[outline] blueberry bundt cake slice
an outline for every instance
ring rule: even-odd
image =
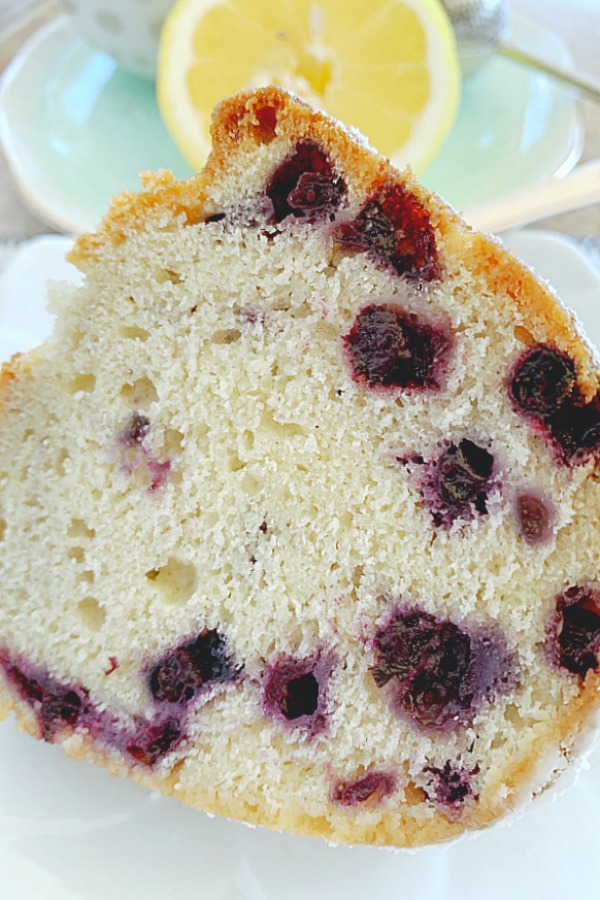
[[[282,91],[265,89],[222,102],[213,119],[214,150],[205,170],[185,184],[165,173],[147,177],[143,193],[117,197],[97,233],[79,238],[71,256],[87,277],[83,288],[53,287],[56,330],[46,345],[4,367],[0,431],[1,491],[0,707],[30,733],[209,812],[334,841],[415,846],[484,827],[552,785],[585,743],[598,707],[600,630],[599,527],[600,398],[594,357],[568,313],[530,271],[349,132]]]

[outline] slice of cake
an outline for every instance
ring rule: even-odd
[[[598,704],[600,629],[600,405],[596,364],[572,317],[545,286],[495,241],[471,230],[456,214],[342,127],[281,91],[267,88],[222,102],[214,117],[214,151],[204,172],[180,184],[167,173],[146,177],[144,193],[117,197],[97,233],[79,238],[71,257],[87,276],[84,288],[53,288],[56,331],[46,345],[4,367],[0,434],[1,492],[0,708],[33,735],[209,812],[334,841],[410,846],[439,841],[489,824],[555,783],[589,735]]]

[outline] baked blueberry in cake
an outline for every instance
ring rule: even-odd
[[[600,640],[599,512],[600,400],[596,360],[569,313],[543,283],[492,239],[475,232],[441,201],[375,153],[357,136],[284,92],[270,88],[228,99],[214,113],[214,150],[204,171],[185,183],[164,172],[145,176],[143,192],[117,197],[96,233],[79,238],[70,256],[86,276],[83,288],[52,287],[56,331],[43,347],[3,367],[0,439],[0,708],[34,736],[211,813],[338,842],[409,846],[438,842],[489,825],[554,784],[582,748],[598,707]]]

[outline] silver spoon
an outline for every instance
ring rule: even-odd
[[[588,76],[573,72],[555,63],[551,64],[545,60],[522,50],[504,39],[503,34],[506,25],[507,9],[506,0],[441,0],[453,25],[463,72],[467,77],[479,68],[494,52],[498,52],[514,61],[543,73],[595,101],[600,103],[600,81]]]

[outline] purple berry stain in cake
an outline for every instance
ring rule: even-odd
[[[397,273],[429,282],[440,277],[440,268],[435,235],[428,212],[418,197],[403,185],[391,184],[382,187],[369,198],[353,221],[340,224],[335,230],[335,239],[343,248],[365,252],[377,261],[392,266]]]
[[[425,792],[427,799],[450,819],[458,818],[462,812],[466,801],[470,798],[477,799],[473,791],[472,782],[473,775],[478,774],[478,767],[470,771],[448,760],[442,767],[428,767],[424,770]]]
[[[567,354],[555,347],[543,343],[527,350],[517,361],[510,375],[508,387],[510,399],[515,409],[533,423],[551,442],[557,457],[564,464],[574,466],[583,464],[600,451],[600,393],[587,402],[577,384],[575,364]]]
[[[142,446],[144,440],[150,428],[150,423],[147,417],[137,412],[136,411],[120,434],[120,440],[125,447]]]
[[[358,807],[364,804],[368,804],[369,808],[379,804],[387,797],[393,794],[397,788],[397,777],[391,773],[372,770],[354,779],[345,781],[343,780],[336,782],[331,795],[332,802],[342,807]]]
[[[539,545],[547,542],[552,537],[555,516],[553,506],[538,491],[521,489],[515,494],[514,505],[515,518],[518,531],[525,542],[530,545]]]
[[[328,707],[328,687],[334,664],[332,656],[324,652],[319,652],[307,658],[283,657],[265,667],[263,678],[263,707],[266,713],[281,723],[295,729],[300,729],[312,737],[324,731],[327,725]]]
[[[598,670],[600,655],[600,588],[596,584],[584,586],[574,586],[569,588],[556,599],[556,610],[548,630],[548,641],[551,658],[555,665],[583,678],[589,670]]]
[[[118,435],[118,443],[120,447],[120,464],[123,471],[129,476],[136,475],[146,487],[148,493],[155,493],[164,487],[168,481],[172,471],[172,462],[169,458],[163,459],[158,458],[151,452],[146,440],[150,431],[151,425],[150,420],[139,412],[135,412]]]
[[[400,714],[424,729],[446,729],[455,725],[470,722],[483,703],[492,699],[495,693],[508,691],[515,683],[514,669],[503,638],[499,633],[477,628],[468,631],[449,620],[443,620],[418,608],[396,609],[387,623],[377,633],[375,639],[375,662],[371,669],[376,686],[389,689],[393,708]]]
[[[349,332],[343,338],[346,353],[355,381],[374,387],[397,389],[418,389],[439,390],[442,386],[452,345],[450,330],[436,326],[401,308],[386,304],[372,304],[361,310],[356,317]]]
[[[183,724],[180,718],[174,716],[165,719],[149,720],[137,719],[132,730],[123,741],[125,751],[136,761],[148,767],[152,767],[162,760],[166,755],[175,750],[185,737]]]
[[[421,481],[421,492],[425,503],[429,509],[434,525],[449,530],[456,521],[468,522],[479,516],[487,514],[489,497],[499,486],[496,476],[494,456],[485,448],[464,437],[460,442],[447,445],[437,458],[427,463]]]
[[[146,463],[148,452],[145,441],[150,429],[150,422],[147,418],[136,411],[118,434],[118,442],[121,448],[120,459],[122,469],[130,475]]]
[[[117,657],[113,655],[108,657],[108,664],[103,673],[107,676],[111,674],[119,668],[120,664]]]
[[[148,487],[148,492],[153,493],[163,488],[168,481],[171,472],[172,466],[171,460],[167,459],[163,461],[160,461],[149,458],[147,461],[147,468],[150,478],[150,483]]]
[[[153,666],[148,677],[148,685],[153,698],[160,703],[177,704],[187,704],[209,687],[228,683],[239,679],[242,670],[234,664],[225,640],[216,630],[207,630],[164,654]]]
[[[87,721],[92,711],[86,691],[79,685],[62,683],[42,669],[28,662],[13,658],[3,651],[0,655],[0,664],[7,681],[18,697],[29,705],[36,716],[41,736],[45,741],[53,742],[56,736],[66,728],[73,729]]]
[[[139,717],[122,720],[116,717],[108,709],[99,709],[91,702],[87,690],[78,684],[61,682],[42,668],[2,652],[0,656],[0,666],[4,673],[7,683],[18,697],[29,705],[37,720],[41,737],[48,742],[54,742],[66,729],[83,732],[99,743],[125,753],[137,762],[149,767],[153,766],[178,746],[185,737],[185,710],[180,708],[176,715],[159,714],[150,719]]]
[[[270,176],[265,187],[265,192],[272,205],[272,223],[279,223],[291,215],[297,218],[304,218],[310,221],[333,216],[341,201],[346,189],[344,182],[336,172],[332,163],[327,155],[317,143],[307,140],[299,142],[294,150],[274,171]]]

